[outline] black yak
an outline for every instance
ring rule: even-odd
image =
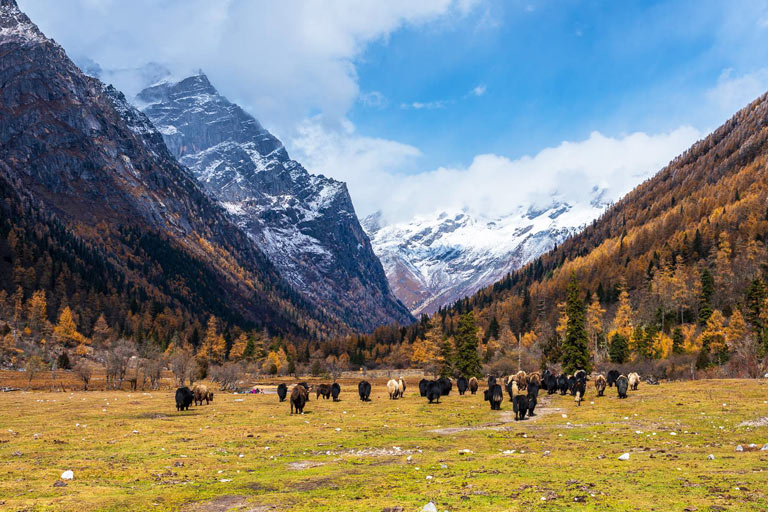
[[[308,400],[308,390],[304,386],[300,385],[296,385],[292,390],[290,400],[291,414],[294,414],[294,409],[296,414],[303,414],[303,412],[305,405]]]
[[[557,376],[550,372],[546,377],[545,382],[546,380],[546,385],[547,393],[550,395],[554,394],[558,392],[558,380]]]
[[[463,376],[462,376],[457,379],[457,388],[459,392],[460,395],[464,395],[468,388],[468,380]]]
[[[537,399],[539,387],[535,382],[530,382],[527,389],[528,409],[528,415],[533,416],[535,415],[534,411],[537,404]]]
[[[282,383],[277,386],[277,394],[279,398],[279,402],[281,402],[285,401],[287,394],[287,387],[285,383]]]
[[[358,385],[358,390],[361,401],[370,401],[371,386],[370,382],[363,380]]]
[[[584,399],[584,397],[586,390],[586,378],[575,378],[574,389],[574,394],[576,403],[580,406],[580,402]]]
[[[627,393],[629,385],[627,377],[623,375],[620,375],[615,382],[619,398],[622,399],[627,398]]]
[[[568,389],[571,395],[572,396],[576,396],[576,388],[577,378],[572,375],[568,377]]]
[[[489,401],[491,406],[491,410],[500,410],[503,399],[503,392],[501,386],[495,383],[492,387],[484,391],[484,397],[485,401]]]
[[[427,391],[429,384],[432,381],[425,379],[421,379],[419,382],[418,386],[419,388],[420,396],[425,397],[426,397]]]
[[[558,378],[558,388],[560,392],[560,395],[566,395],[566,392],[567,394],[569,388],[568,384],[568,378],[565,374],[561,374]]]
[[[607,373],[607,383],[609,387],[613,387],[613,386],[620,375],[619,371],[615,369],[611,370]]]
[[[548,369],[547,369],[542,372],[541,377],[541,382],[540,389],[542,389],[546,391],[549,391],[548,379],[551,374],[552,376],[552,372]]]
[[[439,400],[442,395],[442,387],[439,381],[430,381],[428,387],[426,395],[428,399],[430,404],[434,403],[440,403]]]
[[[604,392],[607,386],[607,382],[605,377],[601,374],[595,378],[595,387],[597,392],[597,396],[600,397],[604,395]]]
[[[321,384],[317,386],[316,393],[316,399],[317,399],[322,395],[323,398],[326,399],[330,398],[331,392],[331,386],[328,384]]]
[[[449,395],[452,389],[452,383],[450,379],[445,377],[442,377],[437,381],[440,387],[442,396],[446,396]]]
[[[340,390],[340,386],[338,383],[334,382],[331,386],[331,395],[334,402],[340,401],[339,400]]]
[[[182,387],[177,389],[175,397],[177,410],[178,411],[188,410],[194,399],[194,395],[191,390],[187,387]]]
[[[515,421],[524,420],[526,413],[528,409],[528,399],[525,394],[519,393],[514,397],[513,402],[513,411],[515,414]]]
[[[479,385],[477,378],[473,377],[469,379],[469,387],[471,394],[475,395],[478,389]]]

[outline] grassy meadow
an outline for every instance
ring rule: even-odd
[[[238,395],[217,393],[214,403],[176,413],[172,389],[155,392],[59,392],[41,391],[0,393],[0,509],[32,511],[210,511],[327,510],[418,511],[431,500],[439,510],[618,510],[697,511],[716,510],[760,511],[768,509],[768,451],[736,451],[737,445],[768,444],[768,381],[728,380],[663,383],[655,387],[644,383],[625,400],[617,400],[615,388],[608,388],[605,397],[596,398],[591,383],[584,403],[578,408],[571,397],[541,395],[537,417],[516,423],[508,400],[499,411],[491,411],[481,394],[461,396],[455,390],[438,405],[428,405],[411,379],[404,399],[389,401],[383,380],[375,380],[371,403],[358,401],[355,381],[342,381],[341,402],[311,398],[303,415],[289,415],[289,402],[279,403],[276,395]],[[59,488],[54,486],[63,471],[72,469],[75,478]],[[617,460],[625,452],[630,452],[630,461]]]

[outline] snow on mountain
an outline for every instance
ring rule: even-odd
[[[282,143],[250,115],[218,93],[203,73],[175,82],[165,81],[145,89],[136,97],[138,103],[160,132],[170,152],[191,171],[206,191],[220,202],[234,220],[268,256],[284,278],[319,307],[356,329],[370,330],[379,325],[396,322],[407,323],[413,320],[408,311],[391,292],[385,274],[357,217],[345,184],[322,175],[310,175],[298,162],[291,160]]]
[[[510,214],[497,218],[489,218],[464,211],[441,212],[430,216],[419,216],[408,222],[385,224],[380,213],[373,214],[362,222],[370,238],[375,252],[381,260],[393,291],[414,314],[430,313],[501,279],[509,272],[519,268],[555,246],[600,215],[607,205],[598,201],[601,195],[597,194],[590,204],[576,205],[555,201],[546,208],[520,207]]]

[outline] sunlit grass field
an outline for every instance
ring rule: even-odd
[[[619,400],[613,387],[598,399],[590,385],[585,402],[578,408],[571,397],[541,395],[537,417],[514,423],[510,403],[505,400],[500,411],[491,411],[481,394],[460,396],[455,390],[437,406],[420,397],[415,380],[410,382],[404,399],[389,401],[383,381],[375,381],[371,402],[363,403],[357,399],[356,381],[342,381],[341,401],[316,400],[313,392],[303,415],[289,415],[289,402],[279,403],[276,395],[238,395],[217,393],[214,403],[176,413],[172,390],[156,392],[0,392],[0,510],[109,510],[248,511],[277,510],[419,510],[431,500],[439,510],[653,510],[664,511],[721,510],[760,511],[768,509],[768,452],[759,450],[768,440],[768,413],[768,381],[726,380],[665,383],[654,387],[644,383],[625,400]],[[62,487],[53,487],[64,470],[72,470],[75,478]],[[628,451],[630,461],[617,460]]]

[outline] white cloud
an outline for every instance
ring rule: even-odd
[[[479,97],[485,95],[487,91],[487,87],[483,84],[479,84],[470,91],[471,95]]]
[[[744,107],[763,94],[768,88],[768,66],[739,76],[734,76],[733,70],[728,68],[721,73],[715,86],[706,92],[706,97],[718,114],[717,119],[723,120],[730,117],[737,111]]]
[[[419,154],[417,148],[392,141],[357,136],[350,127],[346,133],[327,132],[320,123],[308,123],[303,126],[301,138],[293,141],[294,147],[299,148],[309,170],[327,173],[347,181],[358,213],[361,217],[380,209],[387,222],[406,221],[416,215],[460,209],[492,217],[509,213],[522,204],[548,205],[556,198],[572,201],[589,201],[594,195],[594,186],[606,190],[604,199],[615,201],[641,182],[650,177],[699,138],[701,132],[688,126],[683,126],[669,133],[650,135],[639,132],[611,138],[594,131],[585,141],[564,142],[555,147],[544,149],[535,155],[514,159],[494,154],[477,155],[469,166],[460,168],[441,168],[417,174],[407,174],[403,171],[414,164]]]
[[[21,6],[48,36],[57,39],[73,57],[90,57],[105,69],[126,70],[138,68],[149,62],[157,62],[170,68],[175,77],[203,69],[222,93],[255,113],[263,123],[279,135],[289,134],[301,120],[321,111],[325,122],[340,122],[360,94],[354,62],[370,43],[384,39],[403,26],[418,26],[446,16],[464,16],[474,7],[475,0],[361,0],[357,1],[283,0],[276,2],[256,2],[248,0],[180,0],[159,2],[154,0],[68,0],[20,0]],[[136,81],[127,79],[128,72],[109,75],[120,82],[117,86],[129,94],[136,92]]]
[[[416,101],[409,103],[401,103],[401,109],[426,110],[442,109],[446,108],[448,102],[443,100],[436,100],[438,101],[422,102]]]

